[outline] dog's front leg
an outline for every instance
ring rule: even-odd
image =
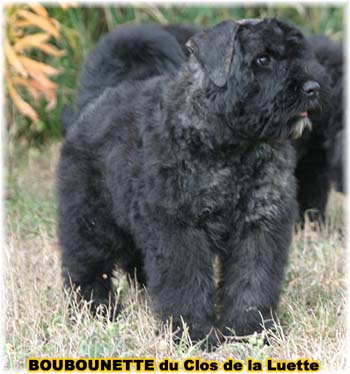
[[[280,223],[270,227],[262,229],[256,228],[248,230],[245,234],[231,249],[230,254],[223,260],[222,278],[220,290],[222,305],[222,311],[220,327],[225,334],[233,331],[238,336],[245,336],[257,332],[261,332],[264,326],[268,328],[272,327],[272,318],[279,299],[280,288],[288,255],[292,229],[292,223],[286,221],[285,225]]]
[[[145,245],[145,266],[147,282],[147,288],[152,300],[155,311],[164,321],[171,317],[174,329],[178,330],[177,336],[180,337],[184,321],[188,326],[192,341],[197,341],[203,339],[210,333],[209,340],[210,344],[214,344],[215,334],[212,328],[214,309],[214,293],[215,289],[213,275],[212,256],[207,239],[204,232],[193,228],[163,226],[151,231],[155,234],[147,238]]]

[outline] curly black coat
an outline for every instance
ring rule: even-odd
[[[103,38],[87,60],[83,70],[74,123],[65,122],[66,137],[62,148],[58,171],[59,209],[59,235],[62,248],[63,273],[67,283],[79,286],[83,297],[94,299],[94,305],[109,303],[113,268],[118,265],[145,284],[152,299],[154,310],[163,320],[171,316],[175,326],[181,327],[181,317],[187,322],[193,339],[202,339],[214,326],[233,329],[239,336],[261,331],[262,319],[269,328],[278,300],[296,211],[295,152],[291,142],[292,136],[299,135],[308,122],[304,113],[318,111],[327,84],[325,71],[316,61],[309,45],[299,30],[275,19],[261,21],[226,21],[192,36],[188,44],[190,55],[189,59],[171,34],[156,26],[136,26],[120,28]],[[213,271],[213,260],[216,255],[220,261],[221,280],[216,290]],[[304,84],[311,83],[319,87],[311,91]]]

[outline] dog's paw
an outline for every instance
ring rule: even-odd
[[[216,328],[212,327],[211,328],[195,329],[191,328],[186,330],[182,329],[175,334],[174,333],[173,339],[174,343],[178,345],[184,343],[184,342],[189,345],[193,346],[197,346],[199,349],[210,352],[215,350],[223,341],[223,336]]]

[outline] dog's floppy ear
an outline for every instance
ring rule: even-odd
[[[194,35],[186,44],[186,45],[190,50],[205,70],[212,82],[218,87],[222,87],[226,84],[234,51],[234,41],[239,25],[232,21],[226,20],[210,28],[204,30]]]

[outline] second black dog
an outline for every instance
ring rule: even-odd
[[[305,214],[313,221],[324,221],[328,197],[332,183],[339,192],[345,192],[344,179],[344,167],[345,135],[343,120],[343,48],[341,43],[335,42],[323,36],[309,36],[308,39],[319,62],[325,67],[330,79],[329,90],[327,102],[323,103],[322,110],[310,116],[313,124],[312,129],[294,143],[297,151],[298,159],[296,171],[296,175],[298,182],[298,200],[301,220]]]

